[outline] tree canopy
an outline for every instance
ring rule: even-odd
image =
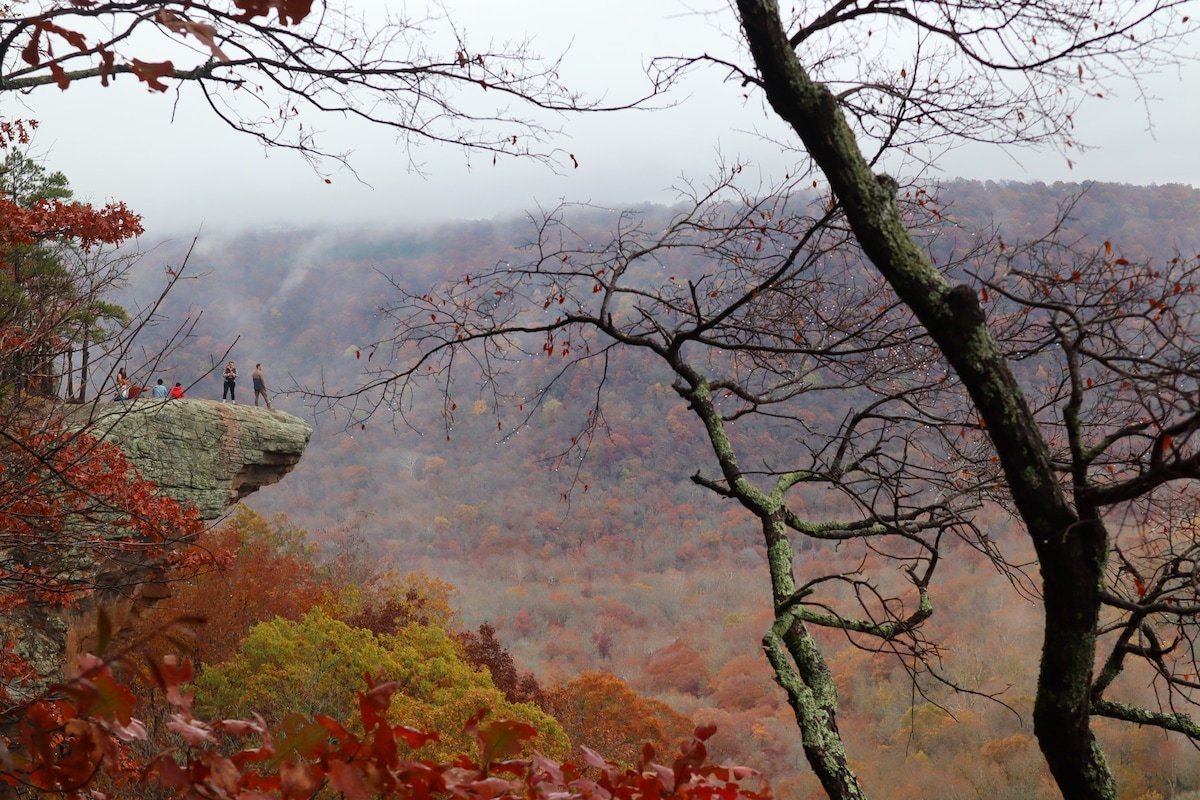
[[[339,2],[315,5],[309,0],[278,2],[52,3],[30,8],[15,3],[0,10],[0,92],[26,92],[46,86],[64,89],[77,81],[97,81],[105,86],[127,76],[157,93],[174,89],[190,94],[229,127],[265,145],[294,150],[316,163],[329,158],[345,163],[347,153],[317,139],[310,115],[332,113],[393,130],[406,147],[424,142],[453,145],[494,157],[527,157],[549,162],[566,162],[567,156],[553,140],[552,117],[545,113],[613,109],[635,103],[639,98],[606,106],[561,84],[558,60],[537,55],[529,41],[476,43],[442,5],[407,9]],[[19,140],[28,135],[28,121],[7,119],[9,137]]]
[[[440,732],[439,744],[430,743],[415,755],[443,760],[471,745],[458,734],[470,718],[485,708],[492,717],[524,721],[539,731],[537,749],[551,756],[564,754],[569,743],[556,722],[535,706],[510,704],[486,674],[467,665],[450,635],[437,625],[410,624],[391,634],[378,635],[363,628],[353,628],[314,608],[296,622],[280,618],[254,626],[233,659],[205,670],[196,681],[199,711],[246,718],[257,712],[270,721],[279,721],[291,713],[328,716],[349,725],[358,707],[345,689],[366,674],[377,682],[396,681],[398,688],[389,711],[391,723]]]

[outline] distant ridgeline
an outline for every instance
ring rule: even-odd
[[[211,400],[178,400],[135,400],[123,403],[104,403],[87,410],[90,421],[77,411],[93,435],[119,444],[144,478],[153,481],[161,494],[195,507],[203,520],[215,520],[241,499],[260,488],[278,482],[299,462],[313,431],[302,419],[280,411],[269,412],[242,405],[224,405]],[[20,608],[0,619],[0,636],[15,643],[18,655],[31,661],[48,684],[57,681],[78,655],[95,649],[97,608],[103,608],[116,635],[138,614],[140,608],[170,594],[170,586],[162,582],[163,563],[126,552],[106,557],[102,547],[79,553],[73,568],[98,589],[74,607],[66,609],[41,605]]]
[[[1046,236],[1060,214],[1066,217],[1059,239],[1065,242],[1081,242],[1084,246],[1097,247],[1107,241],[1129,261],[1168,260],[1176,256],[1193,257],[1200,253],[1200,191],[1183,183],[1148,186],[1094,182],[1045,184],[1041,183],[957,181],[945,183],[938,194],[939,206],[949,220],[971,228],[996,228],[1007,242]]]

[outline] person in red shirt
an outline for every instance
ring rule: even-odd
[[[171,399],[181,399],[185,396],[183,387],[177,382],[174,387],[170,390],[169,397]]]

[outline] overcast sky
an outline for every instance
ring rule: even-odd
[[[556,174],[537,164],[476,158],[470,165],[459,149],[426,147],[417,152],[430,177],[413,174],[392,136],[382,130],[309,116],[330,148],[356,151],[350,159],[367,185],[345,172],[332,172],[329,185],[293,153],[264,151],[259,145],[222,127],[201,103],[148,92],[125,79],[109,89],[78,83],[65,92],[46,87],[24,99],[25,109],[6,99],[5,116],[35,116],[42,124],[32,150],[52,168],[65,171],[80,198],[98,202],[120,198],[144,216],[150,241],[203,229],[211,233],[258,226],[377,223],[409,224],[440,219],[504,216],[563,199],[608,203],[669,202],[680,175],[706,176],[718,153],[752,159],[768,171],[786,170],[788,162],[761,134],[782,134],[756,101],[746,102],[739,86],[722,83],[718,72],[699,73],[674,99],[679,104],[672,109],[557,120],[565,132],[559,143],[579,159],[579,167]],[[653,55],[726,51],[730,12],[708,16],[689,12],[678,0],[610,0],[604,3],[564,3],[560,0],[450,0],[457,20],[478,40],[530,33],[543,54],[568,50],[564,78],[572,87],[617,101],[634,96],[644,83],[642,65]],[[1145,184],[1179,182],[1200,186],[1200,104],[1194,100],[1200,69],[1192,67],[1155,76],[1151,85],[1157,99],[1146,110],[1130,89],[1087,106],[1077,118],[1078,134],[1095,149],[1075,156],[1074,168],[1054,153],[1012,155],[984,148],[962,149],[941,160],[945,177],[1056,181],[1098,180]]]

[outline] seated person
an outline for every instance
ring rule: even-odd
[[[184,398],[184,389],[178,381],[171,390],[169,395],[170,399],[180,399]]]

